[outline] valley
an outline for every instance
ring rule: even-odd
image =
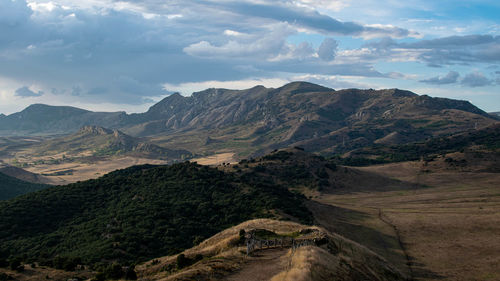
[[[39,280],[44,275],[100,280],[126,278],[145,280],[331,280],[492,280],[500,278],[497,235],[500,231],[500,124],[498,118],[464,101],[422,96],[404,90],[335,90],[304,82],[294,82],[275,89],[259,86],[244,90],[210,89],[185,97],[174,93],[142,113],[134,114],[83,111],[75,108],[36,105],[0,119],[0,176],[5,176],[0,207],[0,273],[22,280]],[[239,234],[256,231],[274,239],[304,238],[313,233],[309,246],[261,249],[248,257],[245,253],[247,238]],[[26,268],[25,272],[2,266],[18,259]],[[61,115],[73,115],[67,121]],[[38,127],[39,118],[46,125]]]

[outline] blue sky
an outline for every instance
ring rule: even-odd
[[[241,89],[260,84],[270,87],[278,87],[290,81],[303,80],[334,88],[401,88],[428,95],[468,100],[486,111],[500,111],[500,2],[491,0],[461,1],[440,0],[388,1],[362,0],[243,0],[238,1],[154,0],[119,1],[111,0],[53,0],[0,0],[0,113],[11,114],[33,103],[76,106],[92,110],[140,112],[175,90],[189,96],[194,91],[212,87]]]

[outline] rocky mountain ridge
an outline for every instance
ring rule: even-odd
[[[298,145],[315,152],[337,154],[378,143],[398,144],[424,140],[429,138],[482,128],[497,122],[495,118],[466,101],[429,97],[398,89],[368,90],[355,89],[335,90],[306,82],[293,82],[276,89],[259,86],[244,90],[210,89],[194,93],[189,97],[173,94],[154,105],[147,112],[128,115],[122,112],[110,113],[97,113],[66,107],[32,106],[23,111],[0,119],[0,133],[16,128],[25,133],[34,127],[37,112],[43,112],[38,133],[77,131],[76,125],[97,125],[113,129],[118,129],[131,136],[152,138],[159,144],[190,150],[192,146],[200,152],[215,151],[225,145],[250,148],[242,154],[263,154],[277,148]],[[60,118],[63,113],[67,118]]]

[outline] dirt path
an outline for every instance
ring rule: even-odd
[[[412,264],[411,259],[405,246],[405,245],[402,240],[400,231],[399,230],[396,225],[395,225],[383,214],[382,209],[378,208],[378,215],[379,219],[394,229],[395,234],[401,249],[406,259],[409,272],[409,274],[410,280],[414,280],[414,276],[412,268]]]
[[[281,258],[283,256],[287,253],[289,249],[271,249],[267,250],[263,250],[255,252],[252,257],[249,257],[247,262],[241,270],[227,277],[223,280],[230,281],[238,281],[242,280],[251,281],[259,281],[270,280],[274,276],[284,270],[285,270],[286,264],[284,264]]]

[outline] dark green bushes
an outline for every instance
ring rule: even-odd
[[[191,163],[183,163],[170,166],[137,166],[111,173],[99,179],[76,183],[71,185],[54,187],[0,203],[0,252],[3,257],[22,255],[25,262],[35,262],[73,271],[77,264],[108,264],[112,261],[122,264],[131,264],[161,256],[175,254],[226,228],[252,218],[272,217],[272,210],[278,209],[305,222],[311,222],[311,215],[303,205],[304,196],[290,192],[287,188],[254,174],[243,176],[225,173],[216,169]]]

